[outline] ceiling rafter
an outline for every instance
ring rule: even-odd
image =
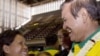
[[[31,6],[31,7],[43,4],[54,1],[57,1],[55,0],[18,0],[18,1]]]

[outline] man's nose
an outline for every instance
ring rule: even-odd
[[[65,31],[66,27],[65,22],[63,25],[63,28]]]

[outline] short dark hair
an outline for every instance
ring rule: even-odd
[[[3,48],[4,45],[8,45],[9,46],[14,40],[16,36],[17,34],[18,36],[18,34],[23,36],[18,30],[14,30],[8,29],[10,30],[7,30],[1,33],[0,36],[0,56],[5,56],[5,54]]]
[[[85,8],[89,14],[92,19],[96,20],[100,20],[100,14],[99,10],[97,6],[97,1],[95,0],[72,0],[74,1],[71,5],[71,12],[74,17],[79,16],[77,14],[80,10],[81,8]],[[65,0],[64,4],[67,3]]]
[[[48,36],[45,38],[45,41],[47,46],[54,45],[55,45],[58,40],[58,38],[56,34],[52,34]]]

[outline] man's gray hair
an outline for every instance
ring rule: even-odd
[[[74,17],[79,16],[77,14],[80,10],[81,8],[85,8],[92,19],[97,20],[99,20],[100,19],[100,15],[99,10],[97,5],[97,1],[95,0],[74,0],[72,4],[71,5],[71,12]]]

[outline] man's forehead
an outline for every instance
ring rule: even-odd
[[[70,11],[71,5],[70,3],[67,3],[63,5],[62,10],[62,18],[65,18],[63,16],[67,13],[71,12]]]
[[[70,7],[71,3],[65,3],[62,7],[62,9],[68,7]]]

